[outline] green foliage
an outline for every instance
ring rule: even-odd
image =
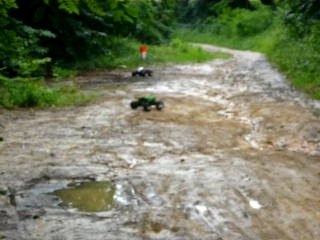
[[[150,51],[151,56],[150,63],[166,63],[164,64],[172,63],[181,63],[196,62],[200,63],[218,58],[227,58],[231,56],[227,54],[215,53],[213,54],[205,51],[198,47],[193,46],[186,42],[180,39],[175,38],[166,46],[155,47],[152,51]]]
[[[103,55],[112,55],[114,50],[105,43],[117,37],[134,37],[149,44],[164,42],[171,34],[170,25],[174,23],[176,18],[175,14],[177,1],[173,0],[156,1],[152,0],[139,0],[135,1],[125,0],[111,0],[105,1],[83,0],[32,0],[28,1],[20,0],[2,0],[0,4],[0,24],[4,28],[0,28],[0,68],[1,74],[12,77],[19,76],[34,76],[49,75],[53,73],[52,67],[58,63],[62,64],[64,68],[87,63],[92,66],[91,62],[96,62],[96,58]]]
[[[47,51],[44,47],[39,46],[39,37],[51,37],[55,36],[48,31],[44,30],[37,30],[28,26],[22,24],[21,22],[10,20],[10,24],[0,30],[0,69],[2,69],[1,73],[8,76],[32,76],[39,75],[43,74],[43,70],[42,66],[46,65],[46,64],[52,60],[48,57],[44,57]]]
[[[187,43],[179,39],[172,40],[169,44],[155,45],[149,45],[148,48],[149,49],[147,59],[145,60],[141,59],[139,52],[140,43],[132,40],[126,39],[114,39],[114,43],[117,47],[117,51],[113,52],[108,55],[104,56],[97,60],[99,67],[105,68],[106,67],[110,68],[122,66],[125,67],[133,68],[144,65],[175,63],[198,62],[202,62],[214,59],[215,58],[226,58],[230,56],[227,54],[223,54],[219,53],[213,54],[207,52],[197,47],[194,47]]]
[[[67,86],[63,87],[49,88],[45,86],[40,82],[36,79],[23,79],[19,78],[15,79],[10,79],[0,76],[0,105],[6,108],[23,107],[43,107],[62,106],[70,104],[82,104],[91,101],[95,96],[89,95],[80,94],[78,90],[75,86]]]
[[[81,0],[60,0],[58,1],[59,3],[59,8],[62,9],[71,14],[74,13],[79,14],[79,1]]]
[[[59,6],[59,8],[69,13],[70,14],[80,14],[82,6],[84,5],[93,13],[101,16],[105,13],[103,9],[102,3],[99,4],[99,2],[94,0],[58,0]],[[48,4],[50,3],[49,0],[46,0],[45,3]],[[113,3],[114,5],[115,1],[113,1]]]
[[[320,1],[318,0],[306,0],[308,1],[296,0],[298,1],[290,2],[290,3],[284,19],[287,26],[290,31],[291,36],[292,35],[299,36],[303,35],[310,34],[310,31],[314,24],[317,24],[320,18]]]
[[[319,29],[309,35],[308,38],[298,38],[289,34],[282,30],[279,40],[275,42],[274,47],[266,52],[270,59],[284,72],[292,82],[295,87],[304,91],[315,98],[320,99],[320,67],[319,69],[320,55],[319,46],[318,44],[320,40]]]
[[[9,13],[18,7],[15,0],[6,0],[0,2],[0,26],[1,24],[0,33],[0,73],[4,75],[13,77],[16,76],[33,76],[43,74],[43,66],[52,60],[46,56],[47,49],[39,45],[40,38],[51,38],[56,37],[49,31],[40,29],[36,29],[24,24],[24,23],[11,17]]]
[[[138,53],[138,49],[139,43],[136,41],[131,39],[119,37],[110,37],[104,41],[104,45],[105,49],[109,49],[102,55],[96,57],[89,62],[85,61],[77,63],[74,67],[78,69],[85,69],[106,68],[111,68],[120,67],[124,65],[127,66],[133,65],[135,61],[139,59]]]
[[[271,10],[267,8],[263,8],[259,11],[253,11],[237,9],[230,12],[230,14],[228,13],[223,14],[222,19],[222,24],[226,30],[224,31],[230,31],[232,35],[243,37],[254,35],[258,34],[264,31],[271,25],[273,17]]]
[[[0,73],[4,77],[1,81],[1,105],[8,107],[18,106],[25,107],[58,105],[63,102],[79,100],[62,96],[70,96],[70,92],[65,92],[60,89],[50,89],[39,83],[32,81],[30,77],[38,77],[49,76],[58,79],[74,76],[75,72],[69,69],[79,68],[112,67],[118,66],[123,63],[133,64],[141,60],[136,50],[137,42],[133,43],[123,37],[135,38],[148,43],[159,43],[168,38],[171,32],[169,25],[175,21],[175,0],[154,1],[150,0],[139,0],[135,1],[121,0],[96,1],[92,0],[1,0],[0,5]]]
[[[187,52],[189,48],[189,45],[185,42],[180,39],[176,38],[174,38],[171,42],[169,46],[171,47],[177,51],[182,52]]]
[[[192,25],[184,25],[187,27],[179,26],[178,28],[173,36],[177,36],[191,42],[204,42],[208,43],[221,44],[226,46],[235,47],[246,49],[251,48],[257,45],[255,37],[259,35],[263,35],[271,29],[274,23],[278,19],[269,7],[260,6],[258,10],[253,11],[245,9],[234,9],[226,8],[220,11],[219,17],[210,17],[201,23],[199,23],[196,27]],[[247,39],[249,41],[243,41],[243,39]]]
[[[1,81],[0,96],[1,94],[0,100],[0,104],[7,108],[11,108],[15,106],[24,107],[32,107],[36,106],[40,104],[40,102],[45,104],[52,105],[54,102],[55,96],[54,92],[49,92],[30,79],[8,79],[2,78]]]
[[[201,21],[211,16],[217,16],[222,11],[229,9],[253,9],[252,3],[248,0],[202,0],[200,1],[180,1],[177,7],[180,11],[179,18],[184,22],[188,22],[193,21],[191,22]]]
[[[171,28],[168,26],[173,23],[175,19],[175,6],[176,2],[172,0],[157,1],[149,0],[139,0],[135,1],[125,0],[120,1],[116,0],[103,1],[85,0],[59,0],[55,1],[51,0],[43,1],[33,0],[27,1],[21,0],[16,0],[19,8],[13,12],[14,18],[18,19],[22,24],[26,24],[34,29],[46,29],[56,37],[44,40],[44,36],[40,36],[40,46],[45,49],[48,49],[47,56],[51,58],[54,65],[57,62],[63,63],[69,66],[73,64],[77,65],[87,61],[88,65],[100,55],[110,54],[113,51],[104,43],[115,37],[134,37],[142,41],[149,43],[159,43],[164,41],[171,33]]]
[[[1,0],[0,3],[0,27],[7,25],[8,21],[7,22],[8,15],[8,11],[13,8],[16,8],[17,6],[15,0]]]
[[[314,19],[314,14],[311,20],[306,20],[310,23],[304,26],[304,22],[299,18],[294,19],[295,25],[297,26],[301,25],[302,32],[299,27],[295,27],[284,18],[288,16],[288,6],[278,7],[277,11],[256,4],[256,11],[240,10],[225,10],[216,18],[210,18],[203,24],[198,27],[180,29],[176,31],[175,36],[182,37],[186,40],[194,42],[201,42],[221,45],[233,48],[250,49],[264,52],[273,63],[283,72],[284,72],[295,87],[304,91],[314,98],[320,99],[320,70],[319,66],[320,58],[320,21]]]
[[[133,22],[127,23],[127,29],[133,36],[143,42],[152,43],[158,43],[163,42],[165,37],[168,37],[171,32],[170,28],[168,27],[172,22],[172,12],[164,9],[161,2],[153,1],[137,0],[139,1],[129,1],[126,9],[132,9],[130,10],[132,21]],[[128,36],[127,35],[122,36]]]
[[[76,70],[68,69],[58,66],[53,66],[52,69],[52,76],[53,76],[55,80],[62,80],[67,78],[74,77],[77,75],[77,71]]]
[[[200,29],[205,29],[206,33],[209,30],[211,34],[222,34],[223,36],[236,37],[244,37],[248,36],[255,35],[266,30],[272,23],[273,19],[273,13],[271,9],[267,7],[262,7],[257,11],[253,11],[245,9],[234,9],[226,8],[221,11],[219,17],[209,17],[200,25]]]

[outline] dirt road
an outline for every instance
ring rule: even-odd
[[[265,240],[320,239],[320,103],[310,100],[290,87],[284,78],[259,53],[235,51],[208,46],[202,46],[209,51],[227,51],[234,57],[227,60],[217,60],[203,64],[180,65],[157,68],[152,78],[131,78],[130,73],[121,71],[96,73],[81,77],[75,80],[84,87],[97,88],[103,95],[98,103],[87,106],[60,109],[28,111],[18,110],[11,112],[0,110],[0,163],[0,239],[74,240],[137,239]],[[61,199],[51,193],[68,185],[91,180],[100,181],[109,181],[115,188],[111,210],[92,212],[81,211],[67,204],[61,205]],[[134,97],[153,93],[165,102],[165,110],[147,112],[130,109],[129,104]]]

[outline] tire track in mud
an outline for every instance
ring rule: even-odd
[[[74,80],[83,86],[96,88],[103,93],[100,102],[89,106],[73,107],[62,109],[27,111],[17,110],[9,112],[1,110],[1,135],[4,141],[0,142],[0,238],[9,239],[138,239],[209,239],[217,240],[242,239],[320,239],[320,233],[320,103],[307,98],[290,87],[284,78],[258,53],[237,51],[206,45],[201,46],[210,51],[226,51],[234,56],[228,60],[218,60],[202,64],[188,64],[156,68],[153,78],[131,78],[129,73],[123,71],[92,73]],[[116,187],[115,208],[107,212],[87,213],[59,206],[57,199],[47,193],[63,187],[70,182],[93,180],[111,180]],[[129,109],[129,103],[134,97],[147,94],[155,94],[164,101],[166,106],[163,111],[142,112]]]

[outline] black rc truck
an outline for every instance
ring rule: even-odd
[[[141,97],[136,100],[137,101],[132,101],[130,105],[132,109],[135,109],[139,107],[143,107],[143,110],[146,111],[150,111],[152,106],[155,106],[157,110],[162,110],[164,106],[164,104],[162,101],[158,101],[155,96],[151,95],[149,96]]]
[[[143,67],[139,67],[139,68],[132,72],[132,76],[138,76],[136,75],[144,77],[147,76],[152,76],[152,72],[153,74],[152,70],[148,69],[144,69]]]

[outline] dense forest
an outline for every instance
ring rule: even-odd
[[[314,98],[320,99],[320,0],[278,0],[201,0],[197,1],[187,0],[107,0],[103,1],[85,0],[0,0],[0,104],[5,107],[13,107],[48,106],[57,105],[61,102],[75,101],[73,97],[83,99],[75,88],[48,87],[47,79],[56,79],[72,76],[77,70],[116,67],[121,65],[132,66],[139,63],[135,56],[139,43],[144,42],[150,45],[175,49],[183,44],[183,50],[187,48],[184,44],[189,41],[211,43],[241,49],[251,49],[263,52],[292,82],[295,87],[304,91]]]

